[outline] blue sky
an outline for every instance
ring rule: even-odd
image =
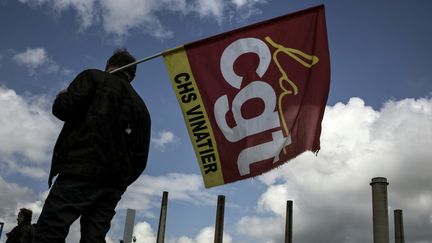
[[[148,168],[124,196],[118,207],[107,241],[116,243],[123,235],[125,208],[132,207],[138,209],[135,232],[138,242],[155,242],[161,196],[164,190],[169,191],[169,200],[166,243],[212,243],[217,195],[224,194],[226,198],[224,242],[241,243],[275,243],[283,241],[286,200],[294,200],[294,241],[306,243],[325,242],[341,242],[352,243],[372,241],[370,179],[376,176],[386,176],[389,181],[389,215],[392,223],[393,209],[402,208],[404,212],[406,243],[432,243],[432,180],[430,176],[432,152],[432,65],[430,60],[432,37],[432,1],[353,1],[186,0],[0,0],[0,157],[0,222],[7,222],[0,242],[5,242],[5,235],[15,224],[16,211],[21,207],[31,207],[36,221],[47,192],[47,178],[52,148],[62,124],[50,114],[50,107],[56,93],[65,87],[82,69],[103,68],[106,60],[117,47],[127,47],[138,59],[176,46],[281,15],[325,3],[331,62],[331,85],[321,139],[321,150],[317,157],[307,152],[279,168],[259,177],[205,190],[181,114],[162,59],[158,58],[140,65],[133,85],[145,101],[152,116],[152,140]],[[74,224],[67,242],[76,242],[79,237],[79,227]]]

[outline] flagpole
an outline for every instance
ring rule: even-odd
[[[134,62],[118,68],[111,71],[110,72],[110,73],[114,73],[120,71],[129,67],[132,66],[136,65],[140,63],[148,61],[157,57],[159,57],[163,55],[163,52],[160,52],[155,54],[142,59],[138,60]]]
[[[153,59],[176,51],[184,47],[183,46],[183,45],[172,48],[165,51],[161,52],[155,54],[144,58],[136,61],[134,62],[110,71],[110,73],[114,73],[135,65],[148,61]]]

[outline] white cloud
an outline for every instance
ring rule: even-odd
[[[196,238],[190,238],[186,236],[183,236],[177,239],[172,239],[168,240],[168,243],[213,243],[214,241],[215,231],[214,227],[209,226],[202,229],[195,237]],[[232,237],[228,234],[227,233],[223,233],[223,242],[226,243],[232,243]]]
[[[77,13],[79,17],[81,26],[83,29],[88,27],[91,26],[94,21],[97,21],[96,9],[94,8],[96,1],[97,0],[55,0],[57,1],[53,1],[54,5],[54,8],[60,11],[70,8],[74,9]]]
[[[26,203],[33,200],[34,200],[35,194],[28,188],[19,186],[18,184],[12,183],[6,181],[0,176],[0,212],[0,222],[5,222],[3,233],[8,232],[15,226],[16,226],[17,221],[16,221],[18,210],[24,206],[31,206]],[[37,215],[33,215],[33,219],[37,218]],[[28,208],[33,209],[33,206]]]
[[[224,8],[225,8],[225,4],[223,0],[197,0],[196,11],[202,17],[208,16],[212,16],[216,18],[219,22],[222,16]]]
[[[254,15],[258,15],[262,13],[260,9],[256,7],[256,5],[263,4],[267,3],[267,0],[232,0],[233,5],[237,6],[235,12],[237,16],[237,20],[240,22],[245,22],[243,21],[247,19]]]
[[[44,169],[50,160],[52,148],[61,125],[55,121],[51,116],[49,111],[47,98],[43,96],[31,97],[25,97],[18,95],[15,91],[0,86],[0,116],[0,164],[6,165],[9,171],[20,173],[35,178],[42,178],[46,177],[46,173]]]
[[[149,223],[145,222],[140,222],[135,225],[133,235],[136,239],[136,243],[143,243],[152,242],[156,242],[156,238],[154,233]]]
[[[185,236],[180,237],[177,241],[177,243],[195,243],[193,242],[195,241]],[[169,243],[176,243],[175,241],[169,241]]]
[[[163,191],[169,191],[169,200],[178,200],[193,203],[199,205],[213,205],[216,198],[204,189],[201,176],[194,174],[187,174],[171,173],[163,176],[153,176],[143,175],[130,187],[128,189],[119,204],[119,208],[133,208],[139,210],[141,210],[150,217],[155,216],[149,211],[160,206],[160,200]]]
[[[231,0],[234,5],[239,8],[241,7],[252,6],[256,4],[263,4],[267,2],[267,0]]]
[[[98,20],[96,13],[97,9],[95,9],[96,0],[18,0],[19,2],[27,4],[33,7],[40,6],[44,5],[44,4],[48,5],[55,10],[59,12],[67,10],[70,8],[76,11],[78,15],[80,26],[82,29],[91,26],[94,22]]]
[[[195,242],[200,243],[210,243],[214,242],[214,239],[215,231],[214,227],[207,227],[203,229],[202,229],[197,236]],[[231,236],[225,233],[223,235],[223,241],[226,243],[231,243],[232,241],[232,240]]]
[[[69,9],[73,9],[77,14],[80,25],[80,31],[89,27],[101,24],[107,34],[112,35],[121,41],[128,36],[129,32],[133,30],[139,30],[156,38],[161,39],[171,38],[173,35],[173,31],[166,28],[158,14],[166,12],[183,15],[192,15],[201,18],[208,18],[213,19],[219,23],[229,19],[233,13],[240,11],[243,18],[248,18],[251,14],[256,14],[260,12],[256,6],[268,2],[265,0],[233,0],[229,1],[217,0],[125,0],[121,1],[111,0],[18,0],[21,2],[33,6],[48,6],[56,11],[60,13]]]
[[[246,235],[252,238],[259,239],[259,242],[273,243],[284,242],[282,239],[274,239],[273,240],[274,236],[278,236],[283,233],[284,225],[284,220],[279,217],[268,218],[252,217],[243,217],[238,223],[236,227],[238,233]]]
[[[2,107],[0,115],[0,132],[1,136],[0,145],[0,153],[4,156],[8,157],[17,153],[23,154],[26,159],[37,162],[41,162],[49,159],[49,150],[51,150],[52,141],[57,133],[59,126],[51,118],[47,108],[47,99],[43,97],[24,98],[13,91],[4,87],[0,87],[0,106]]]
[[[166,243],[213,243],[214,241],[215,231],[214,227],[210,226],[201,229],[195,237],[191,238],[187,236],[182,236],[178,238],[174,238],[166,239]],[[139,243],[156,242],[156,236],[150,224],[146,222],[140,222],[135,225],[133,235],[136,239],[136,242]],[[223,243],[232,243],[232,238],[228,233],[223,233]]]
[[[59,71],[59,67],[55,61],[49,56],[44,48],[39,47],[37,48],[29,48],[24,52],[18,53],[13,56],[13,60],[17,63],[26,67],[31,75],[37,74],[35,72],[42,72],[53,73]]]
[[[167,144],[169,144],[175,142],[177,138],[173,133],[169,131],[164,130],[162,131],[157,133],[157,136],[151,138],[151,141],[159,150],[164,151]]]
[[[0,213],[1,217],[8,216],[12,215],[12,217],[16,217],[16,210],[19,203],[25,202],[31,199],[33,195],[32,191],[28,188],[22,187],[14,183],[6,182],[0,175],[0,195],[2,195],[0,198],[0,205],[2,205],[0,209]]]
[[[233,3],[238,7],[244,6],[244,5],[248,3],[248,0],[232,0]]]
[[[108,236],[105,237],[106,243],[117,243],[117,242],[113,240]],[[73,241],[76,242],[78,241]]]
[[[33,68],[35,68],[45,63],[48,59],[45,49],[41,48],[36,48],[34,49],[27,49],[25,52],[16,54],[13,58],[18,63],[27,65]]]
[[[269,187],[268,187],[267,191],[261,195],[261,196],[258,201],[258,209],[261,211],[271,211],[277,214],[278,215],[284,215],[286,210],[285,204],[279,203],[282,201],[287,201],[291,195],[289,193],[287,189],[284,185],[273,185]]]
[[[297,241],[306,243],[319,242],[325,238],[325,242],[365,242],[372,241],[371,188],[369,183],[373,177],[383,176],[389,179],[389,209],[403,208],[404,212],[405,233],[410,236],[410,242],[429,242],[432,237],[430,220],[432,199],[432,181],[430,176],[432,151],[432,99],[407,99],[387,102],[379,112],[365,105],[361,99],[353,98],[346,104],[339,103],[332,107],[327,107],[323,123],[323,130],[321,138],[321,150],[317,157],[311,153],[305,153],[280,168],[260,177],[261,181],[269,186],[261,196],[257,205],[258,212],[273,216],[263,218],[259,216],[243,217],[238,224],[238,232],[262,242],[267,239],[273,242],[283,242],[283,237],[286,200],[294,200],[294,236]],[[272,228],[267,227],[270,223],[277,228],[277,232]],[[391,210],[389,214],[391,223],[393,214]]]
[[[66,243],[75,243],[80,241],[80,220],[78,219],[70,226],[68,234],[65,240],[66,240]]]
[[[28,177],[36,179],[44,179],[48,178],[48,174],[46,170],[41,168],[32,167],[28,166],[18,166],[20,167],[15,167],[15,171],[17,171],[22,174]]]
[[[104,30],[109,34],[113,34],[122,37],[127,36],[128,32],[133,29],[140,29],[147,33],[157,38],[164,39],[172,36],[172,32],[165,30],[160,21],[155,15],[155,12],[163,8],[164,4],[172,4],[173,1],[142,0],[126,0],[122,1],[110,0],[100,2],[103,14],[102,15]]]

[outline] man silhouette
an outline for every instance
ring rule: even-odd
[[[52,110],[54,115],[65,123],[54,148],[49,183],[51,187],[53,177],[58,176],[47,198],[36,226],[35,243],[51,243],[64,242],[71,224],[80,217],[81,233],[80,243],[104,242],[117,204],[127,187],[136,180],[146,167],[150,137],[150,115],[143,101],[133,88],[130,83],[135,77],[136,65],[115,73],[109,73],[115,69],[136,61],[124,48],[116,51],[108,60],[104,71],[92,69],[83,71],[74,79],[66,90],[60,92],[54,102]]]
[[[17,219],[17,226],[13,228],[11,232],[5,234],[8,238],[5,243],[30,243],[33,241],[34,233],[34,227],[31,223],[32,217],[32,211],[28,209],[24,208],[21,208],[18,214]]]

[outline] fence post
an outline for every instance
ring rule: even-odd
[[[157,239],[157,243],[164,243],[165,230],[166,222],[167,209],[168,197],[168,192],[164,190],[161,205],[160,218],[158,230]]]
[[[214,243],[222,243],[223,241],[223,232],[224,216],[225,196],[221,195],[219,195],[218,198],[217,208],[216,217],[215,234]]]

